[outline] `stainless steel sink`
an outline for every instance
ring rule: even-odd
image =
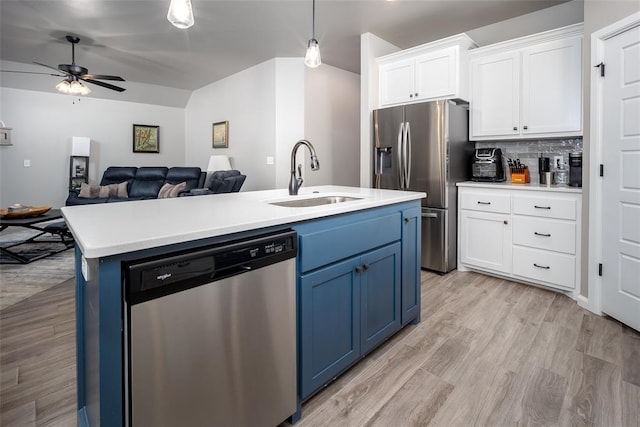
[[[301,199],[297,199],[275,202],[270,202],[269,204],[278,206],[289,207],[310,207],[323,205],[340,203],[357,200],[361,200],[361,198],[346,196],[326,196],[322,197],[318,197]]]

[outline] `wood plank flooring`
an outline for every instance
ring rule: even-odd
[[[454,272],[444,276],[422,272],[422,323],[404,329],[303,405],[303,419],[295,426],[425,426],[578,425],[640,427],[640,334],[613,320],[592,315],[563,295],[470,272]],[[75,365],[74,284],[70,280],[0,311],[0,426],[75,426]]]

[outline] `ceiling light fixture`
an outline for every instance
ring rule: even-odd
[[[194,25],[194,17],[191,2],[191,0],[171,0],[167,16],[167,19],[176,27],[182,29],[186,29]]]
[[[61,81],[56,85],[56,89],[60,92],[65,94],[76,95],[87,95],[92,92],[88,87],[81,82],[77,80],[77,76],[70,75],[65,79]]]
[[[315,37],[315,0],[313,0],[312,23],[312,38],[308,41],[308,45],[304,61],[305,65],[311,68],[315,68],[321,65],[321,58],[319,46],[318,42]]]

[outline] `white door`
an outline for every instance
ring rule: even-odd
[[[603,263],[602,286],[602,311],[640,331],[640,27],[636,27],[604,41],[604,62],[606,69],[603,85],[603,156],[604,166],[603,189]]]
[[[460,247],[460,262],[469,266],[474,266],[499,272],[511,274],[512,256],[510,214],[499,214],[466,210],[460,210],[460,221],[459,239]]]
[[[380,66],[379,69],[380,106],[404,103],[414,99],[414,84],[415,72],[413,60],[406,60]]]
[[[520,52],[508,52],[475,59],[471,64],[470,134],[471,139],[489,139],[486,137],[493,137],[516,136],[520,134]]]
[[[544,43],[525,49],[522,54],[522,115],[521,122],[523,135],[531,135],[550,136],[550,134],[582,134],[582,37],[574,37],[566,39]]]
[[[444,49],[420,56],[415,61],[415,89],[414,98],[421,100],[441,98],[454,96],[457,91],[457,55],[458,47],[453,47]]]

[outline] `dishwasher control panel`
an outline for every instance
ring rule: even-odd
[[[211,246],[199,247],[190,250],[142,259],[125,265],[125,293],[130,303],[135,303],[184,290],[199,285],[259,268],[283,260],[295,257],[297,253],[297,232],[290,230]]]

